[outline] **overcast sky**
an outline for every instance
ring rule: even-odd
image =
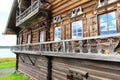
[[[16,36],[10,35],[2,35],[3,32],[4,34],[5,29],[8,19],[8,18],[11,8],[13,1],[14,0],[1,0],[0,3],[0,47],[2,45],[6,45],[4,46],[9,45],[15,45],[16,43]]]

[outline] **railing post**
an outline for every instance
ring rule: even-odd
[[[114,41],[111,37],[109,40],[108,38],[109,43],[109,47],[108,45],[109,50],[109,54],[114,54],[114,50],[115,48],[113,42]]]
[[[63,53],[65,53],[65,41],[61,42],[63,43]]]
[[[58,53],[58,41],[56,44],[56,50]]]
[[[48,46],[48,50],[50,53],[51,49],[50,47],[51,47],[49,42]]]
[[[97,50],[98,54],[102,54],[101,50],[102,52],[101,40],[96,40],[97,42]]]
[[[87,45],[88,53],[91,53],[91,47],[90,40],[87,40]]]
[[[80,53],[83,53],[83,42],[81,41],[79,41],[80,46],[79,51],[80,49]]]
[[[74,43],[76,42],[72,41],[72,52],[75,53],[75,48]]]
[[[67,40],[66,45],[67,49],[67,53],[69,53],[69,42]]]

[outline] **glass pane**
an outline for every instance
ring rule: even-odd
[[[107,23],[100,23],[100,30],[103,30],[107,28]]]
[[[109,13],[108,14],[108,20],[112,20],[116,18],[115,13],[116,12],[111,12]]]
[[[100,31],[100,35],[104,35],[108,34],[108,30],[106,29]]]
[[[109,34],[112,34],[117,33],[117,29],[115,28],[110,28],[109,30]]]
[[[114,27],[116,27],[116,20],[113,20],[108,22],[108,26],[109,28]]]
[[[106,22],[107,21],[107,17],[105,13],[104,15],[101,15],[100,18],[100,22]]]
[[[57,27],[55,28],[54,37],[55,42],[56,41],[61,39],[61,27]]]
[[[78,37],[81,37],[82,35],[82,33],[78,33]]]
[[[43,42],[44,40],[44,32],[42,32],[44,31],[40,32],[40,42]]]
[[[76,38],[76,34],[72,34],[72,38]]]

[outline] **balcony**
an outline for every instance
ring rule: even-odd
[[[18,45],[11,47],[12,52],[16,53],[17,54],[21,53],[22,54],[33,54],[37,55],[52,56],[62,57],[75,58],[85,59],[100,60],[111,61],[120,62],[120,52],[115,51],[116,47],[120,47],[119,44],[120,35],[119,33],[117,34],[103,36],[89,37],[88,37],[77,39],[66,40],[56,41],[46,42],[38,43],[24,44]]]
[[[19,26],[25,22],[31,20],[29,19],[33,19],[33,17],[36,17],[34,16],[40,12],[40,10],[44,12],[44,11],[47,12],[48,10],[48,8],[45,8],[49,6],[48,4],[46,7],[46,4],[40,5],[43,3],[41,2],[36,1],[24,11],[20,14],[21,15],[16,16],[16,26]]]

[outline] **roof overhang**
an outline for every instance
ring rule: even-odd
[[[8,19],[5,31],[4,30],[4,34],[16,34],[16,31],[18,31],[14,29],[18,29],[16,27],[16,11],[18,4],[17,0],[14,0],[10,13]]]

